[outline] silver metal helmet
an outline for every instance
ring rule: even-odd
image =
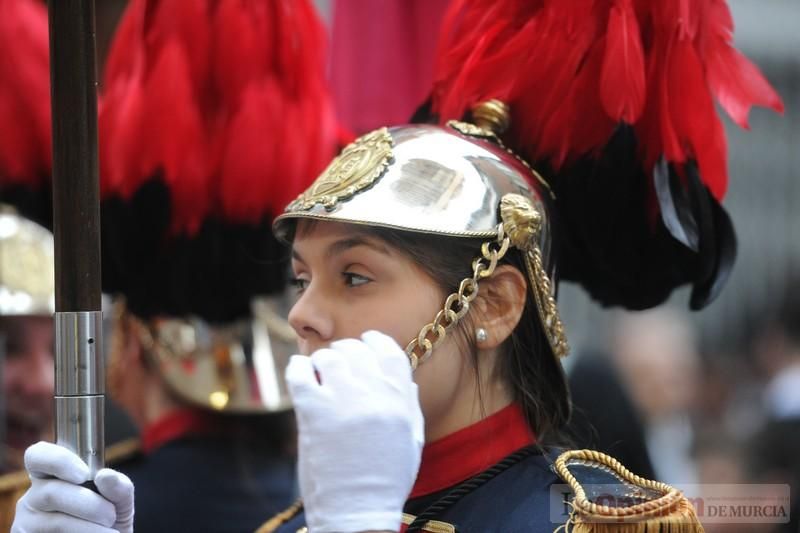
[[[441,311],[405,348],[413,367],[426,359],[469,308],[469,303],[476,297],[480,280],[491,275],[498,261],[513,246],[524,255],[530,287],[536,302],[543,328],[555,356],[567,355],[568,347],[554,299],[554,287],[550,281],[556,270],[551,255],[551,216],[552,194],[546,182],[522,160],[504,147],[494,131],[507,125],[507,110],[501,102],[490,101],[474,110],[475,124],[452,121],[445,127],[430,125],[413,125],[378,129],[361,137],[344,149],[307,191],[299,196],[273,224],[277,238],[289,242],[295,219],[316,219],[390,228],[423,233],[486,239],[473,264],[473,276],[463,280],[457,291],[448,297]]]
[[[18,214],[10,207],[0,205],[0,315],[33,315],[50,316],[54,313],[55,303],[54,241],[52,233],[45,228]]]

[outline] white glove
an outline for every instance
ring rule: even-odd
[[[310,357],[293,355],[285,372],[297,417],[299,437],[299,482],[310,533],[347,533],[374,530],[398,531],[401,524],[403,506],[417,476],[424,439],[424,422],[409,362],[402,348],[388,336],[372,331],[364,334],[361,340],[351,339],[334,342],[330,348],[318,350]]]
[[[89,533],[133,533],[134,487],[129,477],[110,469],[101,469],[93,480],[100,494],[79,485],[90,479],[89,468],[79,457],[67,449],[48,442],[40,442],[29,447],[25,454],[25,464],[32,483],[30,488],[17,503],[15,519],[11,529],[12,533],[72,532]]]

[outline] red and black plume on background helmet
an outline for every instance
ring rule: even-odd
[[[285,255],[271,234],[271,219],[317,175],[337,151],[340,135],[324,76],[326,36],[310,0],[132,0],[121,22],[108,58],[99,115],[101,185],[103,225],[103,290],[125,295],[129,309],[141,317],[195,315],[215,324],[248,315],[251,298],[283,289],[285,277]]]
[[[48,227],[52,224],[52,203],[50,181],[52,166],[48,21],[45,4],[34,0],[0,0],[0,101],[0,202],[12,205],[24,216]]]
[[[559,270],[562,279],[579,282],[601,303],[639,309],[661,304],[678,285],[693,284],[690,306],[699,310],[716,296],[729,275],[737,251],[732,223],[720,204],[727,186],[726,139],[714,106],[715,99],[738,125],[746,128],[749,109],[756,104],[782,112],[782,101],[755,66],[732,46],[733,21],[725,0],[686,0],[671,2],[648,0],[455,0],[445,18],[437,58],[433,93],[414,119],[444,121],[461,118],[476,104],[495,97],[511,106],[512,124],[503,140],[548,177],[557,197]]]

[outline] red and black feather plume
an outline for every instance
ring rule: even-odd
[[[733,21],[725,0],[684,0],[666,3],[652,0],[454,0],[443,25],[430,104],[431,115],[441,122],[465,117],[474,105],[495,97],[511,107],[512,126],[503,139],[519,153],[547,173],[557,194],[564,235],[561,259],[563,277],[582,282],[601,302],[639,308],[658,304],[677,284],[694,283],[692,307],[702,307],[716,295],[735,255],[735,239],[730,222],[719,204],[727,189],[726,144],[723,126],[715,110],[715,100],[739,126],[746,127],[749,109],[758,104],[782,113],[782,101],[757,68],[732,46]]]
[[[316,177],[335,154],[342,140],[325,77],[326,33],[310,0],[132,0],[119,26],[108,58],[99,114],[101,182],[104,223],[104,289],[125,294],[132,310],[143,316],[195,314],[212,321],[226,321],[247,313],[251,297],[281,289],[284,280],[285,254],[271,236],[271,220]]]

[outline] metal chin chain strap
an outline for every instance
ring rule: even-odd
[[[517,194],[507,194],[502,198],[500,210],[502,221],[497,228],[496,240],[483,243],[481,250],[482,255],[472,262],[473,276],[462,280],[457,291],[448,296],[442,309],[438,312],[433,321],[422,328],[417,336],[407,346],[405,350],[413,370],[428,358],[436,347],[440,345],[448,333],[468,312],[470,303],[477,297],[479,281],[493,274],[500,259],[504,257],[511,245],[521,250],[525,256],[529,280],[543,327],[554,354],[558,357],[566,356],[569,349],[563,327],[552,292],[552,285],[543,266],[539,247],[535,244],[541,228],[541,216],[529,199]]]
[[[407,346],[405,351],[410,361],[411,367],[415,370],[419,363],[429,358],[433,350],[445,339],[446,335],[468,312],[470,303],[476,298],[478,291],[478,281],[491,275],[494,271],[498,262],[506,253],[510,245],[510,239],[506,236],[501,222],[498,226],[498,236],[494,241],[483,243],[481,250],[482,256],[475,259],[472,264],[473,276],[462,280],[457,291],[449,295],[445,301],[443,309],[438,312],[433,321],[422,328],[417,336]]]

